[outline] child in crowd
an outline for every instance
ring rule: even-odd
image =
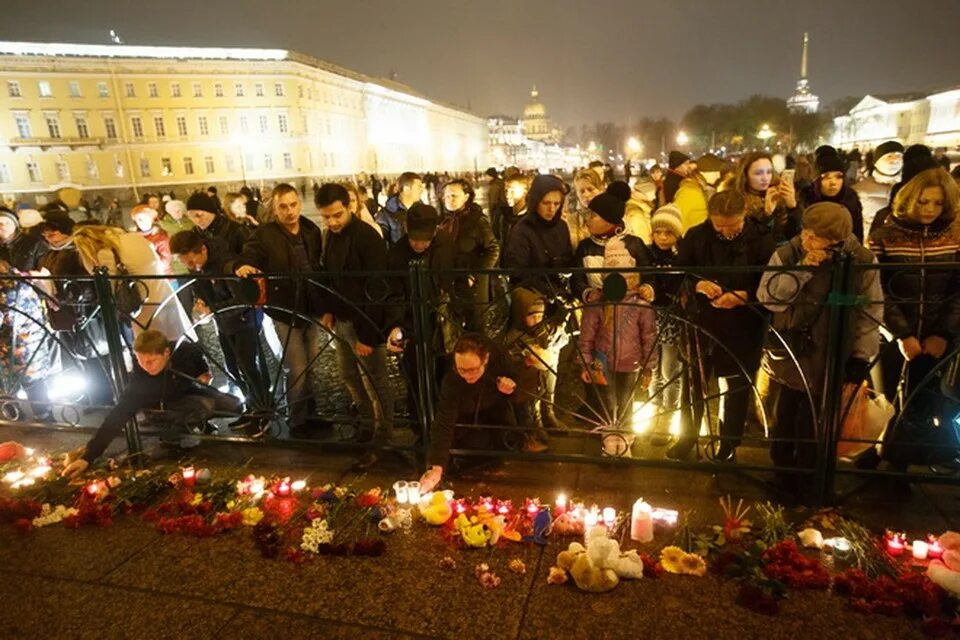
[[[680,379],[681,370],[680,347],[681,324],[674,315],[682,313],[677,298],[682,279],[681,274],[658,274],[655,278],[656,297],[653,303],[657,313],[658,347],[658,367],[654,368],[650,395],[651,401],[657,408],[651,436],[651,445],[664,446],[670,442],[669,428],[675,411],[679,409],[681,384]],[[669,204],[655,210],[651,221],[652,241],[649,247],[653,265],[664,268],[674,266],[677,254],[677,244],[683,233],[682,213],[677,205]]]
[[[163,266],[164,273],[171,274],[172,255],[170,248],[170,235],[156,223],[159,215],[158,211],[142,203],[134,207],[131,213],[131,217],[135,224],[140,235],[144,237],[154,248]]]

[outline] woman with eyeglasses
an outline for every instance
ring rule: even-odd
[[[512,402],[517,400],[515,374],[508,360],[492,341],[477,333],[465,333],[456,341],[452,356],[452,366],[443,378],[427,458],[427,470],[421,479],[421,492],[433,490],[450,466],[464,468],[463,460],[450,460],[450,450],[455,448],[483,450],[500,449],[503,445],[504,427],[516,426]],[[488,464],[489,458],[479,460]]]

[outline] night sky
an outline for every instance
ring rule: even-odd
[[[457,0],[278,0],[270,3],[247,0],[138,1],[4,0],[0,39],[108,43],[108,29],[116,28],[127,44],[276,47],[299,51],[367,74],[385,77],[395,70],[398,79],[431,98],[471,108],[479,115],[520,113],[535,82],[553,119],[564,127],[603,120],[627,123],[645,115],[678,118],[696,102],[732,102],[754,93],[789,96],[799,73],[801,33],[811,32],[810,76],[812,90],[828,103],[841,97],[923,90],[960,85],[960,0],[872,0],[863,3],[846,0],[492,0],[468,2]]]

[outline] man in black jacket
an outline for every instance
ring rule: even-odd
[[[321,328],[315,320],[321,315],[323,307],[321,288],[302,276],[322,271],[322,234],[319,227],[301,214],[302,205],[299,194],[293,186],[282,182],[274,188],[272,207],[276,219],[258,227],[244,246],[242,256],[226,263],[226,270],[240,277],[246,277],[264,273],[286,277],[260,281],[266,290],[266,312],[272,319],[283,350],[283,363],[287,370],[287,392],[290,409],[289,425],[292,437],[309,436],[308,422],[310,391],[313,387],[310,370],[319,357]]]
[[[388,377],[386,349],[383,334],[383,316],[388,286],[383,275],[367,276],[366,272],[386,272],[387,258],[382,239],[374,229],[349,213],[349,194],[342,185],[327,182],[317,191],[315,202],[329,232],[325,239],[323,261],[326,271],[331,274],[330,285],[333,294],[326,298],[322,322],[329,329],[334,331],[340,342],[336,351],[340,373],[365,422],[358,436],[359,441],[376,441],[381,445],[391,438],[394,419],[394,393]],[[356,464],[362,469],[371,466],[377,462],[377,455],[369,450]]]
[[[6,207],[0,207],[0,259],[10,265],[13,269],[23,272],[38,270],[40,258],[47,252],[47,246],[40,237],[22,232],[19,219],[15,213]]]
[[[202,353],[196,345],[185,342],[174,350],[172,345],[160,331],[146,330],[136,337],[133,348],[137,363],[128,385],[121,393],[116,405],[105,418],[98,430],[86,445],[79,458],[69,461],[61,475],[68,477],[83,472],[102,454],[127,423],[141,410],[150,408],[176,411],[188,416],[197,414],[236,413],[240,408],[238,400],[209,386],[210,372]]]
[[[219,213],[219,204],[216,199],[205,193],[196,192],[187,200],[187,215],[194,224],[196,232],[203,238],[215,237],[223,241],[229,252],[233,255],[239,255],[243,250],[244,244],[250,235],[247,228]]]
[[[225,264],[233,258],[218,238],[205,239],[193,230],[177,232],[170,241],[171,252],[180,259],[189,272],[220,277],[216,279],[197,279],[193,286],[194,301],[193,316],[203,316],[214,314],[227,371],[255,407],[262,408],[267,404],[270,378],[260,348],[259,336],[262,319],[262,311],[252,307],[234,308],[243,297],[235,280],[226,277]]]

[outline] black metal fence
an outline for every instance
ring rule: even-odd
[[[337,275],[328,273],[264,276],[262,287],[252,280],[204,276],[186,278],[134,277],[149,304],[129,315],[118,310],[117,285],[132,278],[98,273],[69,279],[4,277],[0,348],[0,408],[4,422],[72,429],[93,428],[123,388],[132,365],[130,343],[139,330],[159,326],[169,335],[173,319],[181,323],[177,341],[196,343],[211,364],[212,385],[242,398],[256,429],[230,430],[231,415],[197,421],[194,437],[235,441],[308,443],[320,447],[384,447],[426,455],[443,420],[437,414],[443,376],[458,376],[449,363],[452,344],[466,330],[484,333],[515,376],[516,390],[500,404],[509,415],[486,424],[479,413],[459,416],[453,425],[452,465],[478,456],[744,472],[770,472],[803,485],[816,500],[833,500],[837,476],[907,474],[911,480],[960,484],[959,290],[931,297],[924,288],[932,276],[954,273],[960,265],[895,266],[857,263],[848,255],[820,267],[735,267],[542,270],[439,271],[417,262],[405,271]],[[164,423],[162,412],[142,415],[125,429],[130,453],[141,453],[140,430]],[[367,324],[390,338],[369,356],[357,357],[357,328]],[[331,324],[312,311],[309,300],[324,300],[357,325]],[[219,303],[193,315],[203,282],[221,285]],[[756,284],[737,292],[721,286],[717,295],[699,282],[728,283],[733,274]],[[901,355],[905,326],[915,331],[922,354]],[[269,298],[280,283],[296,284],[282,306]],[[305,413],[309,429],[290,430],[293,422]]]

